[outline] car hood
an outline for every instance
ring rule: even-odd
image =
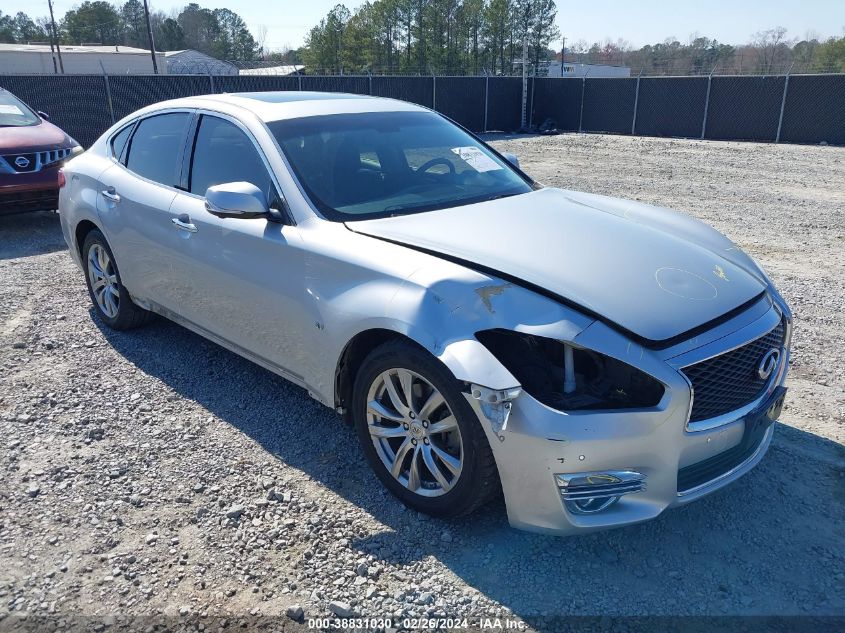
[[[21,153],[67,147],[71,142],[66,133],[56,126],[43,120],[40,124],[28,126],[18,126],[0,127],[0,154]]]
[[[482,203],[392,218],[347,222],[351,230],[457,260],[545,292],[613,324],[647,343],[663,343],[719,318],[754,299],[766,289],[767,280],[756,264],[725,237],[701,222],[672,211],[635,202],[565,190],[545,188],[530,193]]]

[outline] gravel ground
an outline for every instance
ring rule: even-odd
[[[768,456],[757,469],[727,489],[641,526],[562,540],[510,530],[500,501],[467,519],[447,523],[406,510],[383,491],[360,456],[355,435],[337,416],[276,376],[163,319],[131,333],[112,333],[93,320],[82,277],[65,251],[57,216],[47,213],[0,218],[0,600],[0,629],[24,628],[44,616],[119,626],[132,617],[156,617],[208,631],[231,624],[260,629],[255,618],[274,615],[273,630],[300,628],[290,615],[386,615],[514,616],[546,629],[555,628],[541,616],[602,615],[845,615],[845,511],[845,342],[845,149],[601,136],[563,136],[495,140],[499,149],[518,152],[525,170],[546,184],[633,198],[676,208],[715,225],[763,263],[795,311],[797,324],[787,406]]]

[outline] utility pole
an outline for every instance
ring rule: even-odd
[[[528,83],[527,66],[528,51],[527,34],[523,36],[522,68],[522,98],[521,127],[525,132],[526,124],[527,98],[527,87]]]
[[[49,41],[50,47],[52,60],[54,69],[54,74],[59,74],[58,69],[53,39],[52,34]]]
[[[57,31],[53,11],[52,0],[48,0],[48,4],[49,8],[52,34],[52,38],[55,42],[56,50],[58,55],[59,65],[62,74],[64,74],[63,60],[62,60]]]
[[[531,8],[531,2],[526,4],[524,23],[525,29],[523,34],[522,69],[522,101],[521,124],[521,129],[525,131],[527,118],[527,94],[528,78],[527,71],[528,49],[528,37],[529,19]]]
[[[156,59],[154,39],[151,26],[151,22],[147,0],[143,0],[143,4],[148,35],[152,63],[154,74],[158,74],[157,61]]]
[[[565,51],[565,44],[566,38],[567,37],[563,36],[561,54],[561,65],[560,76],[563,77],[564,75]]]

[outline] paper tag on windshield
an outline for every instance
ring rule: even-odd
[[[18,106],[11,104],[0,104],[0,114],[18,115],[20,116],[24,114],[22,110]]]
[[[503,169],[494,160],[475,147],[457,147],[450,150],[456,154],[465,162],[478,172],[484,172]]]

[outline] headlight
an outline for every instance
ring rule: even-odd
[[[661,382],[645,373],[623,362],[588,349],[575,347],[557,340],[506,330],[496,329],[477,332],[476,337],[516,378],[527,393],[547,406],[564,411],[645,408],[656,406],[662,399],[665,389]]]
[[[81,145],[77,144],[71,148],[71,156],[75,156],[84,152],[84,148]]]

